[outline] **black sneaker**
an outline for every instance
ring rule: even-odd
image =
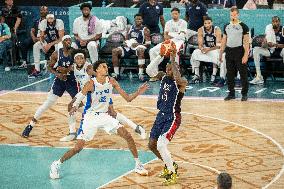
[[[223,99],[226,101],[230,101],[229,100],[235,99],[235,95],[229,95]]]
[[[29,124],[28,127],[27,125],[22,134],[22,137],[27,138],[28,138],[31,131],[33,127]]]
[[[241,99],[241,101],[247,101],[248,99],[247,95],[243,95]]]

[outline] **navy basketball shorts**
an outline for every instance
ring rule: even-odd
[[[153,139],[158,140],[159,136],[165,135],[164,136],[170,141],[171,141],[175,133],[179,127],[181,123],[181,114],[179,113],[167,113],[159,112],[157,115],[156,119],[150,133],[150,138]]]
[[[51,89],[52,89],[53,94],[60,97],[65,93],[63,92],[67,91],[69,93],[72,98],[74,98],[78,92],[79,89],[78,88],[77,83],[75,79],[68,79],[65,81],[61,80],[57,78],[55,78]]]

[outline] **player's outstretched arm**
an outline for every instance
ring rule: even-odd
[[[110,82],[112,85],[118,92],[127,102],[131,102],[133,100],[138,96],[142,94],[148,89],[149,89],[149,86],[147,82],[146,82],[139,87],[137,91],[131,94],[126,93],[120,86],[119,84],[114,78],[110,77]]]
[[[179,85],[179,89],[183,94],[185,91],[186,87],[188,83],[187,79],[183,77],[181,77],[180,70],[179,72],[178,66],[174,59],[175,59],[174,52],[173,53],[171,56],[172,68],[174,78],[177,83],[178,87]]]

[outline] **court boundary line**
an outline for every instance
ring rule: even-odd
[[[46,94],[49,92],[41,91],[17,91],[19,90],[33,85],[37,84],[36,82],[34,83],[28,85],[30,86],[25,86],[12,90],[7,90],[7,92],[4,90],[6,92],[0,93],[0,96],[4,96],[3,95],[15,92],[17,93],[32,94]],[[224,97],[207,97],[189,96],[184,96],[184,99],[198,100],[202,100],[219,101],[224,101]],[[281,99],[276,99],[258,98],[249,98],[247,102],[268,102],[279,103],[283,103],[284,101],[284,99],[280,98]],[[153,99],[158,97],[158,95],[140,95],[140,97]],[[234,100],[231,101],[233,102],[239,102],[238,97]],[[42,80],[46,80],[50,78],[46,78],[37,82],[40,83],[44,81]],[[62,95],[67,96],[68,96],[67,92]],[[118,94],[112,94],[115,96],[121,96]]]
[[[5,96],[3,95],[9,94],[22,89],[32,86],[39,83],[43,82],[50,79],[49,78],[48,76],[47,78],[43,79],[40,80],[29,84],[23,86],[12,90],[6,91],[8,92],[0,93],[0,96]]]
[[[199,117],[203,117],[228,123],[242,127],[252,131],[260,135],[261,135],[267,139],[271,141],[279,148],[282,153],[283,158],[284,156],[284,149],[281,144],[279,144],[276,140],[269,136],[253,128],[248,127],[244,125],[230,121],[220,118],[218,118],[210,116],[199,114],[192,113],[188,112],[182,112],[184,111],[180,112],[183,114],[194,115]],[[278,174],[272,179],[269,183],[262,187],[262,189],[266,189],[272,185],[275,182],[283,175],[284,171],[284,164],[282,164],[282,167]],[[137,107],[141,108],[157,110],[156,108],[150,107],[139,106],[129,105],[122,105],[120,106],[133,107]]]
[[[192,113],[188,112],[181,112],[181,113],[190,115],[194,115],[199,117],[203,117],[207,118],[224,122],[232,124],[245,128],[254,132],[262,136],[271,141],[279,148],[282,153],[283,157],[284,155],[284,149],[281,144],[279,144],[276,140],[269,136],[253,128],[248,127],[241,124],[230,121],[220,118],[199,114]],[[283,175],[284,171],[284,164],[283,164],[281,169],[277,175],[266,185],[262,187],[262,189],[266,189],[272,185],[275,182]],[[149,109],[156,110],[156,108],[144,106],[126,105],[122,105],[120,106],[128,107],[132,107]],[[11,102],[18,102],[16,101],[10,101]],[[19,101],[21,102],[25,102],[25,101]],[[0,101],[3,101],[1,98]],[[9,102],[8,101],[4,101],[5,102]],[[26,102],[30,102],[31,101],[27,101]],[[34,103],[36,102],[31,102]]]

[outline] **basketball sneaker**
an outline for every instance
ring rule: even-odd
[[[134,169],[136,173],[137,173],[143,176],[147,176],[148,174],[148,172],[141,163],[136,163],[135,169]]]
[[[200,83],[201,81],[201,80],[200,76],[196,75],[194,75],[191,81],[191,85],[192,84]]]
[[[215,75],[211,75],[210,83],[213,84],[217,82],[216,80],[216,76]]]
[[[253,80],[248,83],[256,85],[259,84],[263,84],[264,82],[263,77],[261,76],[256,76]]]
[[[143,126],[139,125],[138,124],[135,130],[136,133],[140,135],[142,139],[146,139],[147,136],[145,135],[147,135],[145,129],[144,130]]]
[[[72,141],[76,139],[77,135],[76,133],[69,133],[68,135],[60,139],[61,142],[67,142]]]
[[[167,174],[164,181],[163,182],[164,185],[168,186],[169,185],[173,185],[177,183],[177,178],[178,180],[177,173],[170,172],[172,173]]]
[[[168,170],[166,164],[163,170],[159,175],[160,178],[166,178],[166,177],[169,173],[171,171]],[[178,167],[177,163],[173,162],[173,165],[175,169],[176,174],[177,174],[178,168]]]
[[[27,138],[28,138],[31,131],[33,127],[30,125],[30,124],[26,126],[22,134],[22,137]]]
[[[60,168],[60,162],[59,161],[55,161],[51,164],[50,169],[50,178],[53,179],[59,179],[60,177],[59,176],[59,172],[58,172]]]

